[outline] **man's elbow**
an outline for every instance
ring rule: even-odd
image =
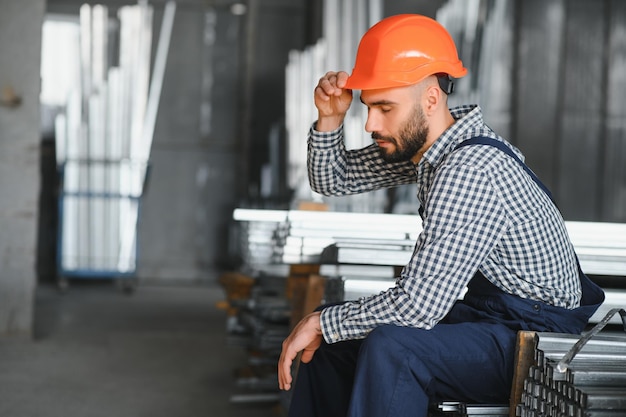
[[[332,184],[325,184],[325,185],[317,183],[313,180],[309,180],[310,187],[314,192],[324,196],[340,196],[345,194]]]
[[[326,196],[332,196],[334,195],[331,191],[312,182],[310,182],[310,186],[313,192]]]

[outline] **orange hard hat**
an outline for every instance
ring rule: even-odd
[[[442,25],[429,17],[413,14],[403,14],[385,18],[370,28],[363,36],[358,48],[355,66],[344,88],[365,90],[405,86],[418,83],[429,75],[444,73],[456,78],[466,75],[467,71],[458,56],[456,47],[450,35]]]

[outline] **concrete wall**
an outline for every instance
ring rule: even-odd
[[[45,0],[31,0],[24,2],[9,0],[0,0],[0,92],[11,87],[22,102],[16,107],[0,106],[0,200],[0,336],[30,336],[33,316],[33,297],[36,280],[35,264],[36,260],[38,205],[38,198],[40,190],[39,163],[40,141],[39,120],[40,62],[41,34],[45,5]]]

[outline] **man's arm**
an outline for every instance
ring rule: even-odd
[[[395,286],[379,294],[323,309],[320,319],[324,339],[329,343],[365,337],[375,327],[386,324],[429,329],[445,316],[485,258],[493,251],[508,227],[508,218],[498,195],[485,173],[471,166],[444,167],[439,171],[426,204],[428,214],[411,259],[404,269]]]
[[[344,145],[343,124],[347,112],[352,102],[352,91],[344,88],[349,75],[345,72],[328,72],[319,81],[314,92],[315,105],[318,111],[318,119],[309,132],[308,145],[308,164],[309,180],[313,190],[324,195],[350,195],[415,182],[415,168],[411,162],[389,164],[380,157],[378,146],[374,144],[359,150],[346,150]]]
[[[317,132],[314,125],[309,134],[308,153],[307,158],[309,182],[313,191],[323,195],[336,196],[356,194],[406,184],[416,183],[416,170],[412,162],[388,163],[382,159],[377,145],[373,144],[364,148],[355,150],[346,150],[344,143],[343,128],[330,132]]]

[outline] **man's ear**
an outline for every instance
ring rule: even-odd
[[[437,81],[436,77],[432,76],[429,80],[424,93],[425,97],[425,103],[424,110],[426,115],[430,116],[435,113],[440,106],[445,105],[446,101],[445,93],[441,90]]]

